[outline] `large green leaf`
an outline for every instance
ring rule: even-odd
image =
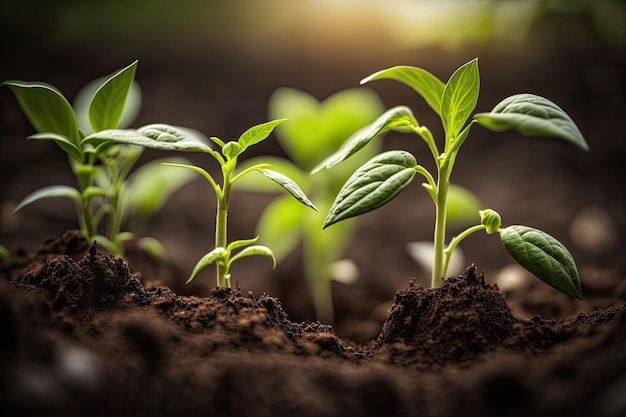
[[[265,139],[271,134],[275,127],[286,121],[286,119],[279,119],[260,124],[252,127],[247,130],[242,134],[238,140],[239,145],[243,147],[242,151],[255,144],[260,142]]]
[[[323,226],[325,228],[339,221],[366,213],[382,206],[390,201],[402,191],[411,181],[415,175],[417,162],[413,155],[405,151],[388,151],[373,158],[359,169],[350,177],[337,196],[330,209]]]
[[[121,119],[125,105],[127,97],[133,83],[138,61],[136,61],[123,69],[118,71],[105,81],[96,92],[91,101],[89,108],[89,118],[92,129],[97,132],[98,131],[117,128]]]
[[[167,200],[179,189],[184,185],[192,180],[195,176],[191,170],[172,170],[162,164],[166,162],[177,164],[191,164],[191,162],[183,158],[165,158],[151,161],[139,167],[130,178],[124,191],[125,203],[129,210],[129,214],[137,221],[144,222],[155,213],[162,208]]]
[[[55,88],[47,84],[39,82],[11,81],[5,81],[1,85],[6,85],[14,94],[21,108],[35,130],[41,133],[49,132],[65,136],[71,140],[75,145],[79,143],[79,135],[75,113],[66,98]]]
[[[409,66],[398,66],[377,72],[367,77],[360,82],[363,84],[373,80],[386,79],[392,79],[403,83],[410,87],[423,97],[429,106],[439,115],[441,115],[441,102],[445,87],[443,82],[429,72],[420,68]]]
[[[295,182],[286,176],[276,171],[268,169],[259,169],[265,176],[273,181],[279,185],[292,196],[298,201],[307,206],[317,211],[317,209],[315,206]]]
[[[565,140],[585,150],[590,149],[579,129],[573,121],[558,105],[547,99],[537,95],[524,93],[511,96],[501,101],[490,113],[478,113],[473,117],[477,122],[490,130],[497,131],[515,130],[525,136],[553,137]]]
[[[446,140],[456,137],[463,128],[476,106],[480,88],[480,80],[478,66],[478,60],[474,59],[456,70],[447,83],[444,91],[441,106],[441,116],[446,134]]]
[[[328,157],[312,170],[313,174],[322,170],[330,168],[339,163],[347,159],[368,144],[371,140],[385,132],[392,130],[404,131],[416,128],[420,126],[409,108],[405,106],[397,106],[387,111],[372,123],[358,131],[353,135],[340,147],[338,151]]]
[[[522,266],[549,285],[566,294],[579,299],[582,298],[580,279],[573,257],[566,247],[553,237],[542,231],[525,226],[513,225],[500,230],[501,241],[505,248]]]
[[[127,130],[115,129],[99,131],[84,138],[82,143],[87,143],[97,146],[107,142],[118,143],[143,146],[149,148],[171,151],[202,152],[214,152],[211,148],[202,141],[197,136],[189,134],[189,131],[168,125],[162,124],[152,124],[140,128],[136,130]]]
[[[260,242],[269,247],[271,247],[276,257],[279,261],[284,258],[296,247],[300,240],[302,235],[302,227],[303,217],[307,208],[286,194],[275,199],[263,210],[256,227],[256,232],[260,237]]]
[[[81,195],[79,191],[72,187],[60,185],[54,185],[52,186],[47,186],[33,192],[23,199],[17,206],[14,211],[14,214],[24,207],[32,203],[45,198],[60,197],[67,197],[73,200],[77,204],[81,204]]]
[[[268,105],[268,111],[271,118],[284,118],[289,119],[277,129],[275,133],[277,138],[291,159],[304,171],[309,172],[314,166],[331,153],[337,150],[342,143],[356,131],[375,120],[384,110],[381,102],[375,92],[366,88],[353,88],[339,91],[320,102],[313,96],[305,92],[294,88],[283,87],[276,90],[270,98]],[[362,163],[378,152],[374,152],[363,159]]]

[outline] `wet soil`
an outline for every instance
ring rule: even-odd
[[[514,315],[497,286],[488,284],[473,264],[460,276],[448,278],[440,289],[424,288],[411,280],[405,288],[397,291],[378,337],[365,345],[338,337],[332,327],[315,322],[292,322],[276,297],[233,289],[212,289],[207,297],[177,295],[169,287],[156,285],[150,276],[131,264],[98,251],[72,231],[45,243],[36,253],[23,253],[1,267],[0,294],[0,400],[2,415],[61,416],[295,416],[621,416],[626,412],[623,390],[626,379],[626,305],[614,300],[615,306],[597,309],[566,320],[548,320],[537,315],[525,320]]]

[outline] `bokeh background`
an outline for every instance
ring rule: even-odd
[[[235,139],[248,127],[268,120],[267,101],[276,88],[287,86],[304,90],[321,100],[340,90],[358,86],[362,77],[397,64],[423,67],[445,81],[458,66],[478,56],[481,73],[481,94],[476,111],[488,111],[504,97],[529,91],[552,99],[575,119],[592,150],[587,154],[562,142],[523,138],[513,133],[495,134],[476,126],[462,149],[452,180],[474,191],[483,203],[501,213],[504,224],[524,224],[545,230],[569,246],[581,271],[583,283],[592,288],[596,280],[617,285],[626,277],[624,242],[626,199],[623,162],[626,137],[626,2],[619,0],[541,0],[464,1],[388,0],[212,1],[190,0],[60,1],[10,0],[0,15],[0,80],[45,81],[59,88],[70,101],[87,82],[139,60],[136,78],[142,87],[143,107],[135,126],[158,122],[190,127],[225,140]],[[353,259],[361,274],[355,284],[334,284],[336,297],[375,298],[367,302],[335,300],[339,330],[348,333],[357,325],[349,317],[383,317],[396,289],[404,287],[411,277],[426,285],[430,279],[406,251],[408,241],[431,239],[434,215],[432,204],[417,182],[390,204],[364,217],[345,257]],[[74,184],[63,153],[51,143],[24,141],[32,130],[9,91],[0,88],[0,242],[12,251],[35,249],[44,240],[76,227],[72,203],[57,199],[37,203],[12,216],[16,204],[32,190],[53,183]],[[179,191],[149,225],[148,233],[162,241],[172,262],[180,269],[179,286],[199,257],[212,248],[215,203],[209,187],[199,178]],[[232,270],[241,288],[278,295],[294,320],[313,320],[297,252],[272,271],[267,260],[247,259]],[[506,277],[518,272],[496,237],[476,234],[462,244],[467,264],[475,262],[491,282],[506,286]],[[440,134],[439,122],[422,100],[407,87],[392,81],[380,81],[371,84],[386,106],[409,105],[420,122]],[[230,239],[252,237],[257,217],[272,197],[265,194],[244,193],[232,197]],[[394,134],[385,137],[384,149],[409,149],[429,167],[427,148],[417,137]],[[275,141],[267,140],[249,155],[285,155]],[[185,155],[201,166],[214,171],[213,161],[198,155]],[[206,286],[179,290],[202,293],[212,284],[213,276],[205,276]],[[148,151],[144,160],[168,155]]]

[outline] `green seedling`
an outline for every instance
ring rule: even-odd
[[[324,212],[329,209],[336,194],[354,170],[380,151],[380,142],[373,142],[345,164],[314,176],[307,175],[311,169],[337,149],[346,138],[373,121],[383,109],[380,99],[373,91],[363,88],[348,89],[336,93],[321,102],[306,92],[292,88],[283,87],[273,93],[269,101],[269,115],[271,119],[288,118],[285,123],[277,127],[275,134],[281,146],[290,159],[275,157],[270,160],[264,157],[253,158],[245,162],[243,166],[252,166],[266,161],[295,180],[320,210]],[[355,276],[340,275],[338,266],[347,263],[347,259],[338,264],[352,235],[356,222],[347,221],[322,233],[323,214],[310,210],[288,195],[275,198],[263,212],[258,221],[257,230],[261,242],[270,246],[279,261],[295,250],[301,242],[304,273],[312,299],[317,319],[325,323],[333,323],[332,280],[348,282]],[[238,188],[253,192],[276,192],[275,187],[265,181],[261,174],[248,176],[237,184]]]
[[[447,207],[451,173],[459,151],[475,123],[494,131],[515,130],[525,136],[538,136],[562,139],[584,150],[588,150],[588,145],[574,122],[562,109],[548,99],[532,94],[518,94],[504,99],[490,112],[476,114],[469,120],[477,104],[480,86],[478,60],[474,59],[461,67],[444,83],[427,71],[414,67],[400,66],[378,72],[364,79],[362,83],[382,79],[397,80],[414,89],[440,117],[445,135],[443,151],[439,149],[429,129],[420,125],[408,107],[400,106],[390,109],[368,127],[348,139],[340,149],[317,166],[313,172],[329,168],[349,158],[374,138],[387,131],[415,133],[426,143],[435,162],[436,176],[432,175],[410,152],[399,150],[388,151],[376,156],[360,167],[346,182],[337,196],[324,222],[324,228],[342,220],[365,213],[380,207],[393,199],[419,174],[427,180],[423,185],[436,206],[432,278],[432,287],[439,287],[446,276],[448,265],[454,249],[464,238],[477,231],[484,230],[489,234],[498,233],[505,249],[525,268],[551,286],[573,297],[582,298],[579,275],[573,257],[563,244],[543,231],[520,225],[501,227],[500,215],[491,209],[480,211],[480,223],[465,230],[445,244]]]
[[[213,263],[217,267],[217,287],[231,287],[230,269],[234,261],[242,258],[255,255],[269,256],[276,267],[276,259],[271,249],[263,245],[256,245],[258,238],[227,242],[227,216],[233,185],[250,173],[257,171],[280,186],[299,202],[315,210],[318,210],[295,182],[288,177],[274,170],[269,169],[270,163],[258,163],[236,172],[238,159],[246,149],[266,139],[278,125],[286,120],[280,119],[253,126],[242,134],[237,141],[225,142],[215,136],[209,139],[220,148],[218,152],[182,130],[166,125],[154,125],[134,130],[121,130],[117,129],[99,132],[84,139],[95,146],[111,142],[148,147],[153,149],[208,153],[219,163],[223,179],[221,186],[206,169],[194,165],[175,163],[166,163],[167,166],[183,168],[201,174],[210,184],[215,194],[217,202],[215,234],[215,248],[199,260],[187,281],[192,282],[201,271]]]
[[[131,171],[143,151],[141,147],[116,144],[112,142],[104,143],[94,146],[84,139],[94,132],[128,126],[138,113],[141,103],[139,88],[134,79],[137,61],[109,76],[100,78],[90,83],[80,91],[73,107],[59,90],[43,82],[8,81],[1,83],[13,92],[21,108],[37,133],[27,139],[53,141],[66,153],[77,182],[77,187],[62,185],[47,186],[28,195],[17,205],[15,212],[32,203],[45,198],[58,197],[68,197],[74,201],[81,232],[88,241],[96,241],[118,257],[123,255],[124,242],[134,237],[134,233],[122,231],[122,225],[128,217],[140,216],[143,222],[163,205],[164,198],[189,180],[189,175],[171,175],[167,177],[153,175],[155,166],[161,167],[158,161],[147,164],[136,170],[130,178]],[[160,245],[152,238],[143,238],[138,241],[155,253],[161,253]],[[143,170],[153,174],[147,177]]]
[[[9,260],[10,256],[10,254],[6,247],[4,245],[0,245],[0,262],[6,261]]]

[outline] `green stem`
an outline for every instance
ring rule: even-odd
[[[443,272],[446,273],[447,271],[452,254],[457,245],[465,238],[471,234],[478,231],[486,229],[486,226],[482,225],[477,225],[469,228],[453,238],[452,238],[450,242],[444,251],[444,255],[445,259]]]
[[[302,236],[303,248],[303,264],[305,274],[312,297],[316,319],[321,322],[327,324],[333,324],[334,320],[334,313],[332,291],[332,285],[330,273],[329,257],[327,252],[328,248],[323,242],[321,223],[319,217],[307,213],[304,217],[303,222],[304,231]]]
[[[216,192],[217,198],[216,230],[215,239],[215,246],[225,248],[227,247],[227,214],[231,189],[230,172],[224,171],[224,187],[222,192]],[[227,261],[225,262],[216,262],[217,274],[217,286],[230,288],[230,276],[228,272],[229,266]]]
[[[434,239],[434,256],[432,277],[430,285],[434,288],[440,287],[445,274],[444,263],[444,250],[445,242],[446,222],[447,200],[450,174],[452,167],[452,162],[448,159],[443,159],[438,166],[438,180],[436,198],[436,213]]]

